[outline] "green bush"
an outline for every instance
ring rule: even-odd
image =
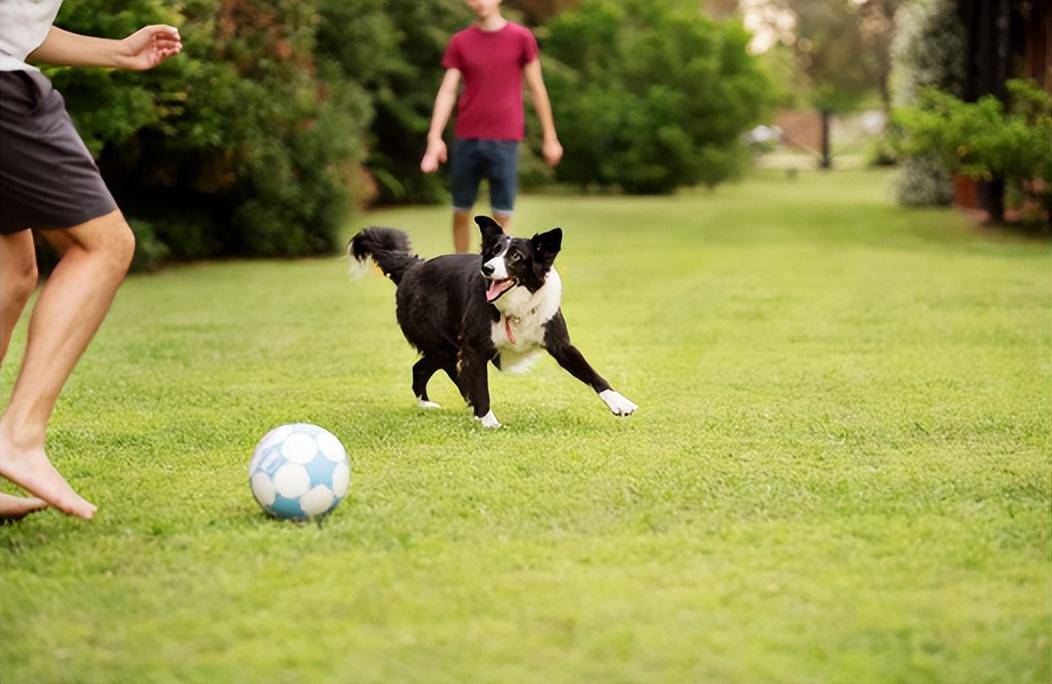
[[[704,183],[711,186],[733,176],[750,159],[740,135],[758,122],[768,102],[769,85],[755,58],[746,51],[749,37],[740,25],[715,23],[698,13],[696,3],[671,0],[583,0],[577,8],[558,15],[550,24],[545,54],[559,62],[546,71],[559,134],[567,153],[557,171],[557,179],[583,186],[618,187],[632,193],[666,193],[680,186]]]
[[[71,113],[126,215],[148,222],[176,259],[202,258],[220,255],[308,255],[332,251],[346,211],[352,201],[350,180],[362,159],[372,112],[368,92],[315,57],[321,13],[318,1],[280,0],[189,0],[176,6],[160,0],[137,0],[117,7],[105,0],[66,3],[56,24],[82,34],[120,38],[148,23],[170,23],[181,27],[185,53],[150,72],[136,73],[96,69],[48,69],[56,85],[65,95]],[[369,53],[372,45],[383,45],[383,34],[359,36],[356,48]]]
[[[985,96],[973,103],[966,103],[954,96],[935,89],[922,90],[918,106],[898,109],[893,118],[900,133],[899,148],[906,155],[935,155],[947,169],[979,179],[990,180],[998,176],[1021,197],[1028,199],[1047,209],[1052,208],[1052,96],[1027,80],[1010,80],[1008,86],[1012,106],[1008,110],[995,96]]]

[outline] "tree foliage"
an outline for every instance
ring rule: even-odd
[[[734,175],[747,157],[739,142],[741,134],[758,121],[767,103],[767,82],[753,57],[747,53],[748,34],[739,25],[709,21],[697,11],[696,3],[667,0],[583,0],[577,8],[561,14],[548,24],[546,54],[554,60],[546,74],[566,155],[557,170],[558,179],[582,185],[615,186],[636,193],[659,193],[699,182],[713,185]]]

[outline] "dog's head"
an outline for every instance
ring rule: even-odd
[[[561,247],[562,233],[560,227],[535,235],[529,239],[507,236],[497,222],[487,216],[476,216],[475,221],[480,228],[482,239],[482,277],[488,281],[487,301],[494,302],[515,286],[525,287],[530,293],[535,292],[542,287]]]

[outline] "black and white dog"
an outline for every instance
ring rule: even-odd
[[[440,369],[455,383],[483,426],[493,428],[501,425],[491,410],[487,374],[487,362],[508,373],[527,369],[542,349],[546,349],[565,370],[594,389],[613,414],[627,417],[639,407],[615,390],[588,363],[578,349],[572,345],[561,309],[562,283],[552,264],[561,247],[562,232],[559,227],[528,239],[508,236],[492,218],[481,216],[475,218],[482,235],[482,250],[480,255],[444,255],[425,261],[411,252],[407,234],[390,228],[368,227],[353,237],[347,251],[358,263],[351,271],[362,271],[369,256],[396,285],[396,316],[405,337],[423,356],[413,367],[412,389],[421,407],[438,408],[427,396],[427,381]]]

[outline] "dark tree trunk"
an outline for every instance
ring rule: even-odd
[[[830,123],[832,115],[830,111],[824,110],[820,112],[821,116],[821,151],[820,168],[827,170],[832,168],[832,159],[830,151]]]
[[[964,100],[975,101],[985,95],[994,95],[1004,102],[1008,101],[1006,84],[1010,63],[1009,41],[1011,26],[1011,6],[1009,0],[961,0],[958,10],[966,31],[966,54],[968,58],[966,68]],[[1000,222],[1004,220],[1004,178],[995,178],[990,181],[979,181],[979,197],[982,208],[988,212],[991,221]]]

